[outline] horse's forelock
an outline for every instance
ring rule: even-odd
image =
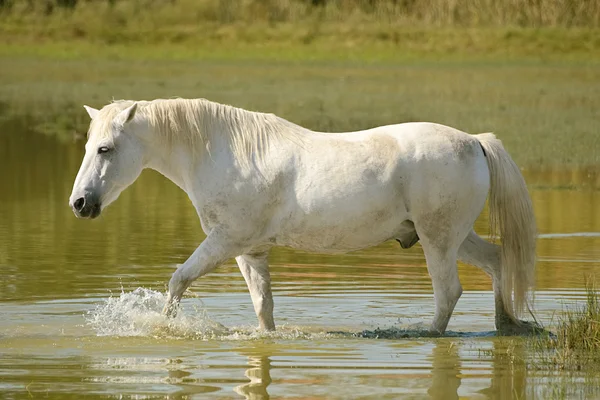
[[[113,122],[117,115],[123,110],[134,103],[133,101],[120,100],[114,101],[105,106],[99,111],[97,116],[91,121],[87,136],[89,141],[92,134],[98,135],[98,139],[110,138],[114,135]]]

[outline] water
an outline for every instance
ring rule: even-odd
[[[584,398],[597,377],[535,370],[526,367],[527,349],[521,341],[493,337],[493,298],[489,279],[475,267],[459,265],[464,292],[444,338],[411,337],[391,340],[362,338],[352,335],[365,330],[400,328],[415,332],[427,327],[433,315],[433,295],[420,247],[402,251],[396,242],[348,255],[324,256],[277,248],[271,258],[277,332],[268,334],[255,331],[256,320],[242,276],[231,262],[196,282],[183,301],[183,311],[172,321],[160,314],[170,273],[187,258],[203,238],[197,217],[185,194],[156,173],[148,172],[96,221],[76,220],[66,203],[82,156],[82,143],[60,143],[50,137],[29,133],[21,122],[4,123],[0,149],[0,398],[138,398],[285,399],[508,398],[546,398],[550,396]],[[526,171],[541,235],[539,239],[536,308],[542,321],[549,324],[554,313],[582,298],[585,278],[600,268],[600,174],[594,169]],[[478,220],[477,231],[486,234],[486,216]],[[510,345],[514,356],[503,356]]]

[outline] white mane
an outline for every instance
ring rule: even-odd
[[[183,141],[197,154],[204,151],[210,151],[211,134],[224,134],[228,137],[232,153],[241,162],[246,164],[254,157],[262,159],[270,142],[277,140],[289,140],[299,144],[303,143],[303,136],[308,130],[275,115],[248,111],[243,109],[217,103],[202,99],[158,99],[151,101],[138,101],[137,115],[146,117],[153,132],[165,140],[165,145],[172,146]],[[130,100],[118,100],[104,107],[97,118],[92,123],[90,130],[99,123],[99,134],[108,136],[112,134],[112,122],[117,114],[135,102]]]

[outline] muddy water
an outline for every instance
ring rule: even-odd
[[[324,256],[279,249],[271,257],[278,333],[266,335],[254,331],[256,321],[243,279],[231,262],[196,283],[183,302],[184,310],[175,320],[167,321],[159,314],[170,273],[193,251],[203,237],[195,213],[185,195],[159,175],[148,171],[98,221],[77,221],[66,204],[82,155],[82,143],[61,144],[49,137],[31,134],[19,124],[4,125],[0,141],[0,392],[4,398],[92,398],[96,397],[250,399],[282,399],[511,398],[585,397],[594,387],[594,376],[538,371],[524,366],[529,356],[522,340],[497,339],[493,335],[493,301],[489,279],[477,269],[461,264],[460,275],[465,291],[451,320],[447,337],[436,339],[421,337],[391,340],[357,338],[350,333],[391,327],[418,330],[428,324],[433,314],[433,294],[420,247],[402,251],[395,242],[344,256]],[[553,313],[581,298],[586,275],[600,270],[600,175],[597,170],[526,171],[540,228],[536,307],[542,321],[550,324]],[[478,232],[486,234],[485,216],[477,224]],[[511,358],[504,356],[508,347],[514,347]]]

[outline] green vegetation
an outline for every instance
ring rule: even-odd
[[[479,358],[490,360],[496,365],[503,365],[500,376],[517,383],[513,387],[514,393],[507,394],[508,397],[518,394],[518,398],[536,397],[555,399],[580,398],[598,398],[600,391],[600,294],[592,281],[588,280],[586,284],[586,302],[564,310],[555,322],[549,327],[555,334],[524,338],[502,337],[493,342],[492,348],[482,349],[478,345],[476,351]],[[542,385],[534,384],[534,393],[525,391],[525,380],[535,382],[541,375],[550,373],[556,374]],[[497,389],[504,388],[500,384]]]
[[[100,107],[114,98],[147,99],[173,97],[201,97],[254,110],[274,113],[312,129],[330,131],[356,130],[385,124],[412,121],[435,121],[470,132],[494,131],[521,165],[533,167],[555,165],[589,166],[599,163],[600,89],[600,53],[599,4],[594,1],[509,0],[500,5],[488,0],[449,3],[441,0],[245,0],[169,0],[49,0],[42,2],[23,0],[0,0],[0,120],[25,120],[38,131],[70,140],[85,133],[88,122],[82,104]]]
[[[50,0],[35,2],[28,0],[0,0],[0,37],[8,44],[72,42],[139,45],[148,44],[178,44],[188,49],[175,51],[177,56],[199,56],[230,57],[242,51],[254,57],[308,59],[337,59],[350,57],[362,60],[367,56],[388,59],[403,59],[427,55],[456,58],[519,57],[562,60],[572,58],[598,60],[600,51],[600,3],[594,0],[508,0],[500,3],[489,0],[454,2],[439,0],[180,0],[167,1],[147,0]]]
[[[536,368],[544,368],[575,371],[588,370],[600,371],[600,294],[592,281],[587,281],[586,286],[586,304],[573,309],[566,309],[558,321],[556,336],[539,337],[532,340],[532,346],[535,356],[533,362]]]
[[[562,27],[597,28],[600,23],[600,6],[596,0],[507,0],[500,3],[490,0],[474,0],[466,2],[449,2],[445,0],[183,0],[166,1],[146,0],[49,0],[37,2],[29,0],[2,0],[0,4],[4,14],[4,31],[46,38],[92,38],[110,41],[132,40],[143,41],[170,40],[183,41],[193,38],[252,41],[258,38],[278,41],[288,39],[310,41],[321,36],[335,36],[350,39],[373,39],[398,41],[397,31],[409,27],[487,27],[519,27],[523,28]]]
[[[82,104],[100,107],[114,99],[145,99],[177,97],[201,97],[249,109],[274,113],[311,129],[327,131],[349,131],[387,124],[414,121],[435,121],[473,133],[492,131],[496,133],[519,164],[525,167],[554,166],[591,166],[600,161],[598,128],[600,124],[600,69],[592,65],[575,63],[548,63],[528,61],[429,60],[425,59],[362,62],[357,60],[279,60],[254,57],[247,49],[229,57],[177,56],[185,47],[161,46],[90,46],[86,44],[65,45],[59,44],[19,47],[0,46],[0,119],[24,119],[39,132],[60,136],[65,139],[85,135],[89,121]]]
[[[494,349],[478,349],[479,357],[498,357],[505,358],[513,362],[526,362],[529,370],[552,370],[594,372],[600,372],[600,294],[593,281],[587,279],[586,284],[586,300],[584,304],[577,304],[573,307],[563,310],[556,323],[552,323],[550,329],[556,332],[530,337],[524,340],[512,338],[501,338]],[[523,349],[529,349],[529,354],[524,354]]]

